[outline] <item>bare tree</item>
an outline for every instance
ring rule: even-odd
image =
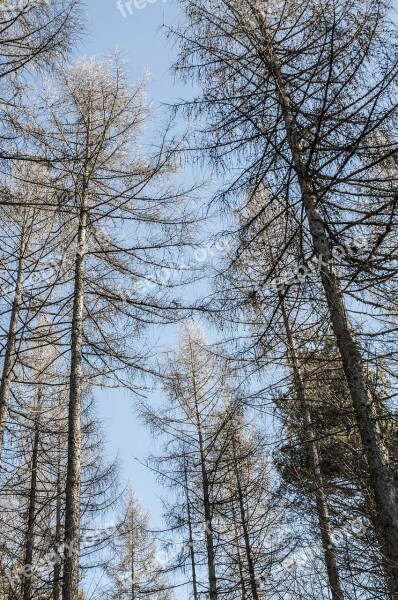
[[[203,330],[190,321],[181,333],[177,350],[162,370],[169,401],[165,406],[155,410],[148,406],[146,410],[146,419],[155,432],[165,437],[164,446],[157,457],[152,457],[150,464],[157,472],[161,481],[173,490],[175,497],[167,510],[167,522],[172,533],[181,532],[187,539],[176,558],[174,569],[190,570],[193,597],[203,589],[220,595],[227,594],[237,598],[243,589],[249,598],[261,598],[274,589],[271,581],[263,585],[269,574],[286,553],[288,544],[283,543],[272,549],[272,539],[283,515],[282,499],[274,497],[269,469],[264,454],[265,444],[256,430],[249,426],[242,414],[243,401],[232,402],[231,390],[236,384],[227,362],[220,359],[205,339]]]
[[[105,567],[105,572],[110,580],[105,592],[106,598],[115,599],[137,600],[148,597],[166,600],[172,596],[171,586],[166,576],[162,571],[162,566],[157,555],[157,549],[155,541],[149,527],[149,516],[138,501],[134,491],[130,489],[126,498],[123,511],[115,527],[113,543],[111,549],[112,557]]]
[[[2,118],[0,159],[3,171],[10,172],[9,158],[25,160],[29,157],[41,161],[41,157],[33,156],[31,144],[32,140],[28,140],[24,134],[22,124],[26,122],[26,116],[29,112],[29,106],[32,102],[32,95],[29,102],[29,88],[27,75],[29,69],[37,74],[44,69],[48,70],[55,67],[64,61],[82,28],[83,18],[78,0],[24,0],[20,2],[3,2],[0,8],[0,40],[2,51],[0,62],[0,82],[1,90],[0,113]],[[2,204],[7,203],[7,199],[3,199]]]
[[[370,479],[383,541],[383,552],[390,566],[391,588],[395,598],[398,593],[398,506],[393,472],[389,456],[374,409],[374,402],[366,381],[366,356],[356,334],[355,313],[350,302],[350,296],[374,306],[372,299],[359,284],[361,271],[368,269],[367,259],[344,262],[332,247],[350,233],[370,234],[368,258],[371,271],[373,258],[383,241],[391,248],[389,235],[396,220],[396,197],[390,171],[382,177],[375,165],[386,164],[396,152],[396,138],[382,136],[387,130],[395,131],[396,105],[392,99],[396,89],[398,57],[385,32],[395,40],[396,29],[389,23],[387,9],[383,3],[334,2],[332,6],[285,1],[268,4],[265,9],[253,2],[185,2],[188,25],[177,32],[182,48],[178,68],[185,77],[199,78],[204,91],[203,96],[188,108],[200,107],[201,114],[206,113],[205,139],[198,141],[198,146],[208,149],[211,157],[220,168],[236,167],[238,172],[222,193],[222,198],[238,196],[240,191],[253,192],[266,182],[271,192],[260,214],[280,195],[298,218],[303,264],[314,254],[331,325],[339,351],[367,458]],[[395,328],[395,319],[391,311],[387,334]],[[378,323],[379,341],[383,340],[382,319]],[[390,286],[397,273],[392,268],[389,274]],[[373,142],[379,133],[377,148]]]
[[[132,87],[128,82],[123,64],[116,58],[102,61],[94,59],[81,62],[60,77],[58,99],[46,98],[48,122],[37,122],[33,129],[43,154],[52,165],[52,175],[48,185],[53,190],[65,219],[63,231],[70,244],[65,263],[74,275],[57,303],[63,315],[70,323],[70,377],[65,539],[66,548],[64,569],[63,600],[76,597],[79,578],[80,466],[81,448],[81,400],[84,379],[96,383],[110,377],[132,388],[131,376],[143,370],[145,354],[135,343],[145,324],[153,321],[174,319],[168,315],[167,287],[157,280],[162,262],[183,244],[177,206],[181,197],[178,191],[172,191],[170,176],[177,166],[174,148],[163,138],[161,151],[152,157],[144,155],[139,141],[147,110],[142,82]],[[123,231],[118,227],[120,223],[127,223]],[[59,206],[53,203],[52,208],[56,212]]]

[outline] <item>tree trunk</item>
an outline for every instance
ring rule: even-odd
[[[78,247],[75,264],[74,293],[71,345],[71,362],[68,425],[68,453],[66,491],[65,520],[65,545],[62,600],[74,600],[78,597],[79,581],[80,531],[80,497],[81,475],[81,411],[83,371],[82,362],[84,292],[84,259],[86,248],[87,202],[87,194],[84,188],[80,215],[78,233]]]
[[[8,406],[12,372],[13,370],[16,358],[16,339],[23,289],[24,267],[24,255],[23,240],[24,234],[23,231],[21,235],[20,252],[18,263],[17,278],[9,326],[0,388],[0,459],[1,457],[5,430],[8,413]]]
[[[241,524],[244,538],[246,557],[248,566],[250,585],[253,600],[259,600],[259,597],[255,572],[252,551],[247,523],[247,517],[244,502],[244,497],[240,478],[238,460],[237,462],[236,450],[235,437],[233,437],[232,442],[234,465],[235,477],[237,485],[238,499],[239,508],[241,520]]]
[[[308,404],[307,398],[302,379],[296,349],[292,332],[284,301],[282,297],[280,297],[282,315],[286,332],[289,357],[293,372],[295,387],[300,403],[305,435],[312,467],[314,495],[315,494],[319,526],[326,567],[328,576],[328,581],[332,596],[332,600],[343,600],[344,596],[342,591],[336,559],[336,551],[332,539],[332,535],[329,512],[323,477],[320,465],[318,444],[317,444],[312,424],[312,419]]]
[[[33,560],[34,540],[34,533],[36,513],[37,483],[38,455],[40,436],[40,421],[41,401],[42,391],[39,384],[38,395],[35,409],[34,432],[34,436],[32,453],[31,472],[29,498],[28,513],[27,528],[25,538],[24,566],[32,565]],[[22,590],[23,600],[32,600],[32,576],[28,575],[24,573],[22,583]]]
[[[193,372],[193,383],[195,410],[199,443],[201,467],[204,513],[205,517],[206,541],[209,585],[209,594],[210,600],[217,600],[217,583],[215,565],[215,558],[214,543],[212,527],[212,514],[210,498],[210,486],[206,467],[203,435],[201,417],[199,412],[198,397],[196,386],[196,379],[194,369],[194,361],[191,353],[191,361]]]
[[[199,600],[197,584],[196,567],[194,545],[193,540],[193,536],[191,515],[189,493],[188,489],[188,485],[187,468],[185,463],[184,468],[185,489],[187,508],[187,518],[189,537],[189,544],[191,565],[192,579],[193,592],[193,596],[194,600]]]
[[[369,477],[375,500],[375,504],[384,542],[381,550],[390,566],[392,582],[389,587],[394,589],[394,600],[398,600],[398,507],[395,483],[391,469],[388,451],[383,441],[366,381],[362,355],[349,321],[343,297],[335,270],[333,257],[324,223],[317,208],[317,198],[314,185],[308,174],[302,148],[289,98],[286,93],[283,79],[272,43],[268,41],[264,58],[273,77],[278,91],[279,101],[284,120],[287,139],[292,156],[292,161],[301,191],[302,201],[308,222],[315,253],[322,261],[320,268],[321,279],[328,306],[332,327],[340,354],[345,375],[348,385],[369,468]]]
[[[235,545],[237,554],[238,566],[239,570],[240,582],[242,593],[242,600],[247,600],[246,582],[244,576],[243,563],[240,550],[239,537],[238,531],[236,514],[234,505],[234,501],[232,499],[232,503],[231,507],[232,511],[232,516],[234,525]]]
[[[134,507],[132,503],[131,514],[131,600],[136,600],[136,590],[135,569],[135,537],[134,539],[135,532],[135,528]]]
[[[210,600],[217,600],[217,584],[215,566],[215,558],[214,543],[212,527],[212,513],[210,501],[209,485],[208,476],[205,463],[203,439],[201,425],[199,421],[199,428],[200,450],[201,460],[202,482],[203,498],[205,519],[206,537],[207,557],[208,561],[209,591]]]
[[[61,483],[62,479],[61,470],[61,448],[59,446],[58,455],[57,491],[56,502],[56,517],[55,540],[55,550],[58,555],[61,545],[61,536],[62,526],[61,517],[62,495],[62,487]],[[54,565],[53,582],[53,600],[60,600],[61,594],[61,557],[57,557]]]

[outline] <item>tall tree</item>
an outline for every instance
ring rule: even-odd
[[[203,331],[197,324],[190,321],[181,332],[177,349],[164,369],[164,386],[170,400],[159,411],[147,406],[146,418],[155,432],[165,437],[163,449],[151,462],[161,481],[173,489],[176,497],[167,513],[169,528],[174,532],[182,532],[187,541],[177,558],[176,568],[190,569],[193,596],[202,589],[218,595],[228,594],[235,598],[244,589],[250,598],[260,598],[263,593],[262,581],[277,563],[286,549],[286,543],[270,551],[272,537],[280,521],[282,510],[278,513],[279,498],[274,497],[264,450],[265,444],[255,429],[251,429],[242,414],[242,401],[235,403],[230,398],[234,380],[228,364],[220,358],[206,341]],[[271,581],[266,589],[272,591]]]
[[[299,255],[299,248],[294,248],[292,241],[298,237],[294,214],[287,214],[283,202],[275,200],[267,215],[258,216],[247,231],[243,231],[238,241],[235,242],[236,254],[221,278],[223,282],[219,291],[223,296],[232,292],[236,301],[240,304],[241,318],[246,322],[250,322],[250,348],[254,346],[256,354],[266,370],[268,363],[277,362],[291,372],[294,387],[298,400],[301,417],[300,424],[311,465],[314,497],[316,501],[320,534],[324,554],[329,586],[334,600],[344,597],[337,564],[336,550],[332,537],[332,528],[325,485],[319,457],[319,445],[310,408],[311,403],[304,385],[303,378],[307,363],[300,359],[299,348],[304,339],[311,343],[315,340],[313,333],[316,323],[310,328],[308,320],[295,308],[299,294],[288,285],[290,278],[284,276],[284,270],[288,268],[285,260],[275,260],[276,248],[284,246],[286,239],[290,240],[292,250]],[[263,194],[260,193],[249,201],[246,210],[248,215],[256,216],[258,208],[265,200]],[[266,280],[270,271],[276,283],[271,290],[263,291],[257,288],[258,278]],[[264,335],[263,327],[270,314],[273,321],[273,330]],[[277,355],[275,351],[277,347],[281,347],[281,356]],[[245,224],[245,217],[241,215],[240,222]]]
[[[167,318],[166,288],[158,281],[161,263],[182,243],[178,217],[179,192],[172,193],[169,175],[176,167],[175,152],[166,139],[162,139],[162,150],[154,156],[143,156],[139,142],[147,111],[146,101],[142,82],[133,87],[128,81],[124,67],[117,58],[102,61],[95,59],[80,62],[60,77],[58,97],[46,96],[47,122],[41,118],[35,125],[36,136],[43,155],[52,166],[52,176],[48,184],[59,200],[51,206],[54,211],[60,209],[65,216],[64,232],[69,242],[68,261],[73,274],[70,282],[58,297],[58,305],[65,319],[70,321],[70,360],[68,458],[65,518],[65,540],[66,548],[64,569],[63,600],[70,600],[77,595],[79,577],[79,551],[81,440],[81,404],[84,379],[96,382],[112,377],[132,387],[131,375],[142,370],[144,357],[136,344],[137,337],[146,323]],[[127,224],[123,230],[118,225],[122,223]]]
[[[362,301],[370,310],[373,300],[362,284],[371,273],[376,287],[382,283],[378,256],[397,246],[389,237],[396,224],[396,196],[390,169],[382,173],[375,165],[388,165],[397,149],[394,135],[385,136],[386,131],[395,131],[397,106],[392,99],[396,90],[398,62],[395,45],[396,29],[388,20],[388,6],[378,1],[365,5],[358,2],[336,1],[319,9],[319,4],[286,1],[267,3],[265,8],[254,2],[244,3],[227,0],[219,3],[186,1],[187,26],[177,31],[182,47],[178,67],[186,78],[200,79],[204,94],[189,107],[206,114],[205,139],[197,141],[220,167],[238,169],[222,196],[237,197],[240,191],[254,192],[267,181],[270,191],[267,204],[259,209],[262,213],[276,197],[282,197],[292,212],[296,212],[303,244],[303,265],[314,253],[331,326],[337,344],[368,463],[368,471],[383,539],[383,552],[389,565],[393,597],[398,597],[398,505],[392,463],[375,413],[373,398],[366,381],[366,356],[356,334],[355,311],[351,306],[350,296]],[[367,260],[344,261],[333,249],[349,231],[371,236]],[[380,322],[370,315],[379,334],[378,343],[389,343],[388,336],[395,323],[391,310],[389,326],[384,327],[383,307],[379,302]],[[396,270],[390,262],[389,286],[395,286]]]
[[[9,200],[9,205],[3,209],[1,224],[1,233],[3,241],[2,256],[2,307],[9,320],[6,329],[0,388],[0,457],[2,449],[14,368],[23,361],[22,357],[24,341],[29,337],[29,322],[37,316],[45,303],[45,299],[57,278],[52,262],[55,258],[61,242],[60,236],[56,232],[58,224],[57,214],[41,210],[37,205],[47,203],[52,193],[47,193],[45,185],[46,170],[35,166],[19,167],[14,165],[13,177],[9,179],[6,194]]]

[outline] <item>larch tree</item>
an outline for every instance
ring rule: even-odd
[[[0,157],[2,172],[10,173],[10,159],[18,159],[25,160],[29,158],[42,162],[42,157],[32,154],[31,141],[25,136],[22,124],[26,122],[26,118],[29,113],[29,74],[55,68],[65,62],[74,42],[81,31],[83,19],[79,0],[24,0],[20,2],[5,0],[0,6],[0,42],[2,49],[0,60],[0,85],[1,91],[0,112],[2,120],[0,135],[1,142]],[[3,199],[1,204],[7,204],[7,199]]]
[[[324,554],[329,586],[334,599],[343,598],[343,594],[332,535],[332,528],[325,485],[319,457],[319,446],[311,412],[311,403],[303,382],[306,361],[301,360],[299,350],[304,340],[311,344],[321,332],[325,316],[319,308],[315,313],[317,318],[305,318],[304,310],[309,308],[308,300],[293,284],[288,275],[292,259],[300,255],[300,246],[298,236],[298,226],[294,213],[288,212],[282,199],[275,199],[264,213],[258,216],[259,207],[267,206],[267,196],[265,188],[250,200],[238,220],[238,225],[243,224],[243,229],[232,247],[234,251],[228,262],[224,260],[220,266],[221,271],[216,290],[222,304],[226,297],[232,313],[224,315],[224,320],[239,319],[244,327],[249,325],[248,340],[240,344],[240,353],[256,355],[256,370],[259,364],[265,373],[271,363],[291,373],[295,392],[299,401],[300,423],[311,464],[314,497],[316,502],[320,533]],[[274,389],[280,390],[282,382],[270,382],[269,394],[272,395]],[[282,256],[280,249],[290,245],[289,257]],[[258,285],[258,280],[266,282],[264,288]],[[256,217],[251,224],[250,217]],[[315,287],[311,292],[317,292]]]
[[[281,544],[271,550],[271,540],[282,514],[280,498],[275,497],[260,436],[249,425],[242,414],[244,403],[241,397],[236,403],[230,399],[234,381],[229,364],[218,356],[214,348],[207,343],[201,326],[189,321],[180,334],[178,347],[163,369],[163,383],[169,401],[159,409],[147,406],[145,414],[147,424],[165,441],[158,455],[151,457],[150,464],[163,484],[173,489],[174,494],[166,515],[170,531],[182,535],[184,541],[175,561],[175,569],[191,573],[190,582],[194,599],[203,591],[216,597],[226,594],[237,597],[244,592],[251,598],[257,600],[273,589],[271,582],[264,587],[263,582],[289,545]]]
[[[45,97],[46,117],[39,117],[31,127],[31,133],[53,171],[46,187],[53,190],[55,200],[51,209],[64,215],[63,233],[69,245],[64,268],[70,275],[57,298],[65,348],[69,355],[70,382],[69,391],[68,457],[65,517],[65,560],[63,574],[63,600],[70,600],[76,597],[79,581],[79,551],[81,468],[81,412],[84,381],[97,385],[110,378],[133,389],[132,377],[144,371],[145,348],[138,339],[144,327],[152,322],[173,320],[176,306],[172,304],[160,272],[183,243],[184,221],[180,213],[182,193],[172,185],[171,176],[177,168],[176,147],[164,136],[160,143],[160,150],[151,154],[141,146],[141,136],[148,110],[148,104],[142,82],[134,86],[128,82],[124,65],[116,58],[83,60],[60,76],[55,97],[53,93]],[[65,321],[70,323],[65,331]]]
[[[109,582],[105,590],[106,598],[110,600],[137,600],[151,598],[158,600],[167,600],[172,597],[172,585],[164,573],[162,564],[158,556],[157,546],[153,535],[150,529],[149,516],[138,500],[134,491],[131,487],[126,496],[122,512],[115,525],[112,543],[110,548],[111,556],[104,568]]]
[[[331,327],[340,355],[368,464],[368,472],[377,513],[382,551],[390,568],[389,587],[393,598],[398,598],[398,503],[392,463],[374,409],[374,400],[366,380],[367,356],[362,343],[367,340],[377,354],[387,355],[393,346],[390,333],[395,329],[395,313],[389,303],[380,301],[380,291],[395,289],[396,210],[395,171],[392,167],[397,152],[396,131],[397,106],[395,101],[398,67],[396,48],[396,27],[389,21],[389,5],[380,1],[363,2],[337,0],[330,5],[286,0],[262,4],[238,1],[198,2],[188,0],[182,3],[188,21],[175,31],[182,46],[176,67],[185,79],[194,79],[204,91],[194,102],[185,104],[188,111],[207,116],[194,144],[208,155],[219,170],[234,174],[220,193],[221,198],[234,201],[249,193],[255,193],[266,183],[270,190],[270,201],[283,195],[286,206],[297,213],[303,250],[301,261],[303,265],[314,256]],[[347,235],[363,234],[370,244],[366,257],[348,262],[334,249]],[[356,302],[369,318],[367,332],[358,328]],[[381,266],[381,257],[387,261],[387,270]]]
[[[57,277],[55,265],[61,239],[57,232],[58,220],[56,213],[42,211],[40,207],[50,200],[44,184],[45,178],[45,170],[34,166],[20,167],[14,165],[13,175],[3,193],[8,199],[8,206],[3,208],[1,223],[2,249],[2,315],[5,320],[5,329],[3,359],[0,388],[0,457],[2,450],[4,434],[6,427],[14,367],[22,362],[23,346],[29,334],[29,324],[42,309]]]

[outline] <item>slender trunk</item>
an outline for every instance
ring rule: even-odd
[[[84,185],[83,190],[82,207],[80,213],[78,233],[78,247],[75,264],[74,293],[71,345],[71,362],[68,425],[68,454],[66,488],[65,523],[65,546],[62,596],[63,600],[74,600],[78,597],[79,581],[80,533],[80,498],[81,476],[81,411],[83,371],[82,362],[84,292],[84,261],[86,246],[87,207],[87,192]]]
[[[201,424],[198,420],[198,426],[200,449],[201,464],[203,497],[205,521],[206,533],[206,541],[208,565],[209,586],[210,588],[209,592],[210,600],[217,600],[217,585],[215,565],[215,555],[213,534],[212,525],[212,513],[210,499],[210,487],[205,462],[204,448]]]
[[[237,554],[238,566],[239,570],[240,582],[242,593],[242,600],[247,600],[247,594],[243,568],[243,561],[241,556],[239,538],[237,523],[237,519],[234,504],[232,500],[232,515],[234,527],[235,545]]]
[[[131,513],[131,600],[136,600],[136,591],[135,570],[135,541],[134,537],[135,533],[134,506],[132,504]]]
[[[36,513],[37,488],[38,454],[40,435],[40,422],[41,400],[42,391],[40,385],[38,391],[38,396],[35,408],[34,430],[34,434],[32,454],[31,471],[28,512],[27,527],[25,541],[24,566],[31,565],[33,561],[34,539],[34,533]],[[32,600],[32,577],[24,573],[22,584],[22,590],[23,600]]]
[[[23,239],[24,235],[22,231],[19,253],[20,252],[18,263],[16,284],[12,306],[5,354],[1,381],[0,386],[0,458],[1,458],[4,435],[8,412],[8,406],[12,372],[16,358],[16,340],[19,317],[22,300],[24,271],[24,258]]]
[[[320,533],[328,577],[328,581],[332,596],[332,600],[343,600],[344,596],[341,586],[338,568],[336,558],[336,550],[333,543],[329,511],[322,472],[320,467],[319,452],[312,423],[312,419],[302,378],[294,340],[284,301],[280,297],[281,308],[287,339],[289,357],[294,377],[295,387],[300,403],[305,435],[312,469],[314,488]]]
[[[244,538],[246,557],[248,566],[250,585],[253,600],[259,600],[259,597],[253,559],[252,550],[248,528],[247,517],[244,502],[244,497],[241,482],[239,471],[239,467],[237,459],[235,438],[233,435],[232,443],[235,477],[237,485],[238,499],[239,508],[241,520],[241,524]]]
[[[383,538],[382,552],[390,566],[391,585],[394,591],[393,599],[398,600],[398,504],[395,483],[391,469],[388,451],[383,441],[373,406],[371,394],[368,390],[361,352],[350,324],[344,300],[334,266],[334,261],[326,230],[317,206],[317,198],[314,185],[308,173],[293,112],[286,92],[282,75],[271,42],[269,42],[264,56],[277,87],[280,105],[284,120],[287,140],[291,151],[293,166],[297,176],[301,192],[303,205],[309,225],[314,250],[320,261],[320,273],[333,331],[340,354],[345,375],[350,392],[369,468],[369,477],[375,500],[377,514]]]
[[[196,570],[195,553],[194,549],[192,525],[190,503],[188,485],[187,468],[185,464],[184,465],[185,491],[186,497],[187,514],[187,518],[189,537],[189,543],[191,566],[192,577],[193,595],[194,600],[199,600],[198,592]]]
[[[375,533],[376,538],[379,542],[380,546],[382,538],[375,508],[373,495],[369,493],[369,488],[368,481],[360,476],[358,479],[358,485],[363,498],[364,508],[364,513],[371,523]],[[379,565],[381,570],[382,570],[386,586],[387,596],[388,600],[393,600],[394,596],[393,580],[390,576],[389,565],[386,561],[384,556],[381,553]],[[355,572],[355,565],[354,570]]]
[[[61,517],[62,495],[62,487],[61,482],[62,478],[61,473],[61,448],[58,449],[58,466],[57,479],[56,514],[55,539],[55,550],[58,556],[61,545],[61,536],[62,526]],[[61,557],[57,557],[54,565],[53,582],[53,600],[60,600],[61,594]]]
[[[213,534],[212,527],[212,512],[210,498],[210,488],[206,464],[206,460],[204,446],[201,417],[199,411],[198,400],[198,396],[196,388],[196,376],[194,370],[194,361],[191,353],[191,362],[193,370],[193,383],[195,410],[199,443],[202,481],[203,500],[205,520],[206,536],[207,561],[208,565],[209,589],[209,594],[210,600],[217,600],[217,584],[215,564],[215,555]]]

